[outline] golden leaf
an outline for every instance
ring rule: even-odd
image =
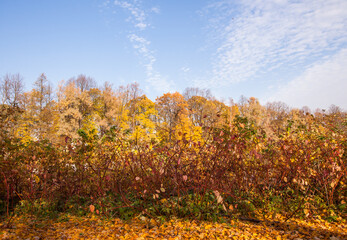
[[[41,182],[40,181],[40,178],[36,175],[34,175],[35,181],[37,183]]]

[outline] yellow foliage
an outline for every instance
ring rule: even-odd
[[[221,223],[198,221],[192,221],[177,219],[167,220],[161,223],[156,220],[142,216],[133,219],[129,221],[123,221],[117,218],[110,220],[105,220],[98,216],[101,214],[93,205],[89,205],[90,213],[90,217],[61,216],[62,221],[47,219],[39,219],[32,216],[14,216],[10,226],[6,226],[5,222],[0,225],[1,229],[0,234],[0,239],[59,239],[63,238],[70,239],[175,239],[282,239],[309,239],[313,238],[322,239],[346,239],[346,223],[330,223],[319,218],[309,221],[296,219],[285,222],[280,215],[275,221],[269,220],[262,221],[261,224],[248,221],[230,220],[226,223]]]

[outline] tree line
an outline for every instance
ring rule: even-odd
[[[304,124],[314,119],[319,121],[323,124],[330,124],[346,134],[346,126],[344,122],[347,114],[334,104],[327,110],[318,109],[313,113],[307,106],[300,109],[291,108],[283,102],[274,102],[268,103],[263,107],[255,97],[247,98],[242,96],[237,103],[230,99],[228,104],[215,98],[209,90],[196,88],[186,88],[182,94],[178,92],[166,93],[152,101],[146,96],[137,83],[133,83],[115,88],[108,81],[99,88],[93,78],[81,74],[65,82],[61,82],[55,92],[45,74],[41,74],[35,82],[31,91],[24,92],[24,86],[23,79],[20,74],[7,74],[1,80],[0,86],[1,108],[1,125],[2,133],[15,138],[20,138],[23,143],[34,141],[47,140],[52,143],[58,143],[67,138],[76,139],[84,137],[90,139],[101,139],[110,128],[117,129],[119,133],[134,144],[147,143],[173,142],[184,138],[194,141],[205,139],[212,128],[221,128],[232,123],[236,116],[246,118],[256,126],[261,128],[268,137],[275,138],[286,131],[288,124]]]

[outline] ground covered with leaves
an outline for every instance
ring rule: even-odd
[[[0,235],[1,239],[33,239],[37,240],[42,239],[298,239],[327,239],[334,240],[347,238],[347,222],[341,218],[339,222],[328,222],[318,217],[308,220],[292,219],[284,222],[284,218],[276,217],[276,220],[261,220],[243,218],[239,219],[224,219],[225,221],[221,223],[206,221],[191,220],[174,218],[170,220],[161,221],[147,218],[143,216],[134,218],[126,221],[118,218],[112,219],[107,219],[94,215],[80,217],[64,214],[55,219],[43,218],[32,215],[26,215],[16,216],[1,223],[1,231]]]

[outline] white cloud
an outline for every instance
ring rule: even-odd
[[[213,5],[213,10],[217,10],[216,15],[223,11],[223,17],[212,18],[213,24],[212,32],[216,34],[220,44],[216,52],[213,67],[213,79],[212,83],[221,86],[254,78],[260,74],[278,69],[285,70],[287,66],[304,67],[315,58],[320,58],[329,52],[336,52],[341,46],[347,42],[347,0],[317,0],[305,1],[283,0],[241,0],[237,4],[233,1],[220,1]]]
[[[182,71],[185,73],[189,72],[190,70],[190,68],[188,67],[182,67],[181,70]]]
[[[145,29],[147,26],[147,24],[143,23],[138,23],[134,25],[136,26],[135,27],[139,28],[140,29]]]
[[[320,108],[328,108],[332,103],[345,109],[347,109],[347,96],[346,92],[347,88],[347,48],[341,50],[333,56],[321,62],[315,64],[309,68],[300,76],[291,81],[286,85],[281,87],[275,95],[269,99],[271,101],[280,100],[296,107],[301,107],[306,105],[313,109]]]
[[[146,39],[135,34],[131,34],[130,36],[129,34],[129,40],[134,43],[133,47],[136,49],[138,49],[140,53],[148,55],[149,52],[148,47],[150,45],[150,41],[146,40]]]
[[[129,11],[131,15],[131,20],[134,24],[135,27],[141,30],[145,30],[149,25],[147,22],[147,16],[144,10],[138,5],[138,1],[127,1],[115,0],[114,3],[115,5],[120,7]]]
[[[135,49],[142,59],[142,63],[144,66],[146,70],[146,74],[147,78],[146,81],[152,85],[157,91],[162,92],[166,92],[170,91],[173,84],[169,82],[163,77],[161,75],[158,71],[155,70],[154,65],[156,61],[156,59],[152,51],[149,49],[151,42],[146,39],[135,34],[130,34],[129,38],[133,45],[134,49]]]
[[[159,92],[166,92],[170,91],[173,84],[172,82],[168,82],[154,67],[155,61],[156,63],[156,58],[153,52],[150,48],[151,42],[145,38],[135,33],[131,33],[128,37],[133,47],[141,59],[141,62],[145,68],[146,74],[146,80],[153,88]],[[147,21],[147,14],[145,10],[141,7],[140,2],[135,0],[131,1],[126,1],[116,0],[114,3],[115,5],[120,7],[129,11],[130,19],[133,23],[134,29],[142,32],[144,30],[150,25]],[[158,7],[153,7],[148,12],[159,13],[160,11]]]
[[[151,12],[158,14],[160,13],[160,8],[158,7],[152,7],[151,10]]]

